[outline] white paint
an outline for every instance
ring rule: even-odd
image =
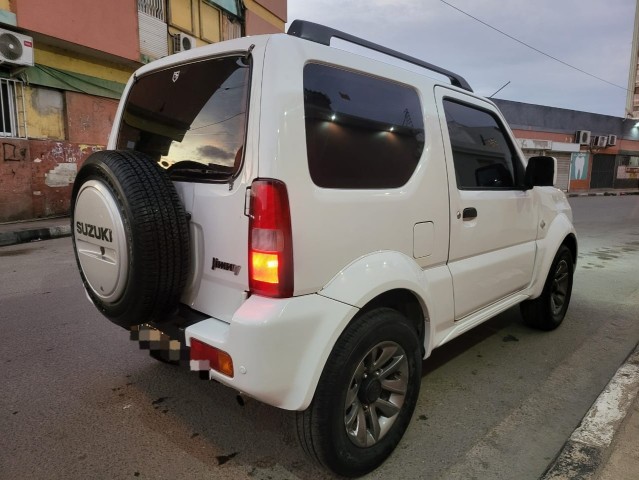
[[[35,160],[34,158],[34,163],[41,163],[42,161],[42,159],[40,158],[36,158]]]
[[[620,368],[590,409],[580,425],[571,436],[571,440],[602,448],[608,447],[612,441],[619,422],[624,419],[629,408],[639,391],[639,365],[627,363]],[[639,353],[635,355],[639,360]]]
[[[552,152],[580,152],[580,148],[581,148],[580,144],[574,143],[568,143],[552,141]]]
[[[77,164],[73,163],[64,163],[58,165],[53,169],[48,172],[45,176],[45,184],[50,187],[65,187],[71,184],[75,179],[77,172]]]

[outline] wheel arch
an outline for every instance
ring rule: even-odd
[[[578,248],[576,236],[573,232],[567,235],[562,244],[566,246],[570,250],[573,260],[573,268],[575,268],[577,263]]]
[[[368,310],[378,307],[388,307],[396,309],[406,316],[415,326],[423,345],[423,356],[428,355],[432,349],[432,326],[444,319],[452,318],[454,314],[454,305],[452,281],[448,267],[444,264],[426,269],[417,264],[414,259],[400,252],[394,251],[379,251],[358,258],[341,271],[318,293],[329,298],[351,305],[361,310]],[[351,320],[340,326],[340,334]]]
[[[428,310],[422,299],[413,291],[405,288],[397,288],[380,294],[369,301],[353,318],[349,324],[355,320],[360,315],[379,308],[390,308],[397,311],[409,320],[410,324],[415,328],[422,347],[422,358],[425,354],[425,347],[426,343],[430,338],[430,334]]]
[[[537,252],[533,277],[529,290],[531,299],[537,298],[542,293],[545,282],[556,254],[560,247],[564,245],[570,250],[573,257],[573,269],[576,264],[578,248],[577,243],[576,232],[570,220],[565,215],[561,214],[556,216],[552,223],[548,226],[548,230],[545,237],[537,240]]]

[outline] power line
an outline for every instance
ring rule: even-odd
[[[567,63],[528,44],[506,33],[457,7],[444,0],[439,0],[443,3],[463,14],[484,25],[513,40],[545,56],[562,64],[579,72],[601,81],[625,91],[629,91],[628,89],[590,73],[584,70]]]

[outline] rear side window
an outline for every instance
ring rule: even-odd
[[[303,75],[307,156],[311,178],[317,186],[328,188],[353,189],[375,189],[400,187],[408,181],[415,170],[424,149],[424,126],[421,105],[416,90],[408,86],[370,76],[320,64],[306,64]]]
[[[459,189],[515,189],[522,184],[523,176],[523,168],[518,157],[509,141],[508,137],[496,116],[492,113],[466,104],[456,102],[445,98],[443,102],[451,145],[457,185]]]
[[[212,59],[176,66],[140,77],[133,85],[127,98],[120,127],[117,145],[119,149],[132,149],[146,153],[167,170],[173,179],[188,181],[228,181],[238,172],[241,166],[245,138],[250,72],[250,68],[243,55]]]

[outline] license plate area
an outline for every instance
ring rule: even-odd
[[[143,350],[149,350],[150,355],[154,358],[163,362],[178,365],[189,366],[189,350],[182,341],[171,336],[148,324],[137,325],[130,328],[130,340],[139,342],[139,348]]]

